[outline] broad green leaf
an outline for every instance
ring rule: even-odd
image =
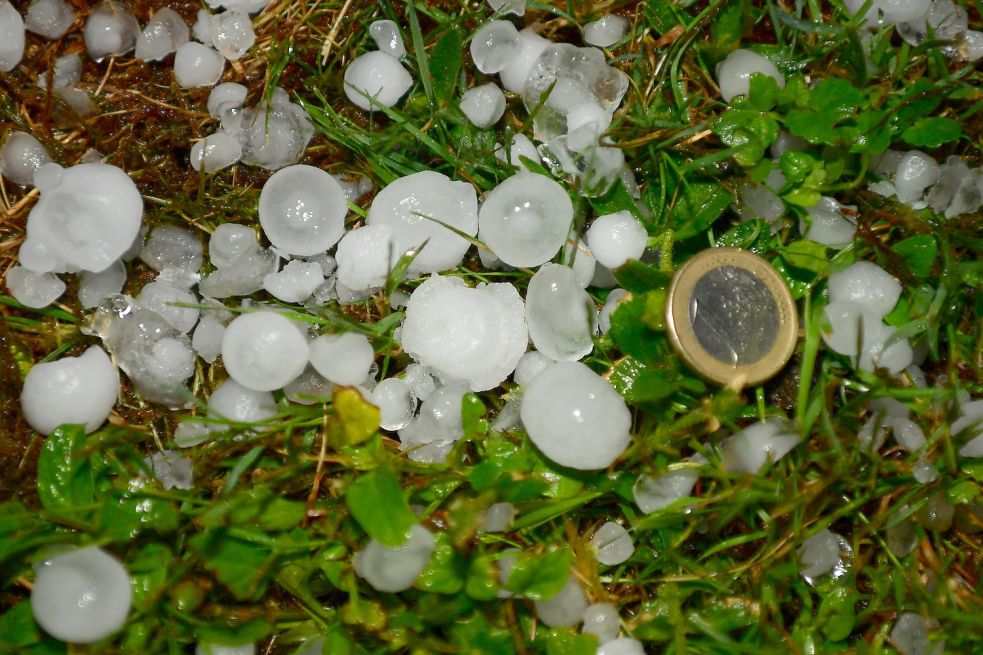
[[[430,70],[434,81],[434,93],[439,104],[446,104],[452,97],[457,83],[462,59],[462,40],[460,32],[457,27],[452,26],[437,42],[429,59]]]
[[[640,212],[636,201],[628,191],[623,182],[619,178],[607,193],[602,196],[589,199],[595,214],[599,216],[623,211],[627,211],[644,223],[648,223],[646,217]]]
[[[168,568],[173,556],[170,550],[162,544],[156,543],[149,543],[138,552],[135,557],[126,562],[129,573],[134,594],[134,607],[146,611],[151,607],[157,599],[165,594],[168,589]]]
[[[659,401],[669,397],[683,389],[693,392],[701,392],[706,389],[704,384],[694,378],[685,378],[676,368],[651,368],[631,357],[626,357],[613,367],[609,380],[613,388],[631,404],[650,403]]]
[[[768,251],[768,245],[771,240],[771,227],[767,222],[759,219],[754,219],[738,223],[716,239],[716,247],[729,247],[746,249],[760,255]]]
[[[709,38],[703,47],[711,66],[716,64],[732,51],[739,47],[743,31],[743,27],[749,7],[746,0],[736,0],[725,3],[714,19],[709,28]]]
[[[789,265],[817,273],[825,271],[829,263],[824,245],[806,239],[802,239],[791,243],[782,250],[782,256]]]
[[[846,638],[852,633],[855,620],[855,605],[858,599],[856,592],[847,587],[835,587],[823,599],[820,605],[818,619],[822,626],[822,632],[830,641],[838,641]]]
[[[23,648],[38,643],[41,639],[42,634],[39,626],[34,619],[30,601],[26,599],[21,601],[0,615],[0,644],[12,648]],[[3,652],[2,646],[0,652]]]
[[[496,598],[499,589],[498,574],[498,567],[492,558],[486,556],[472,557],[468,570],[464,591],[472,598],[479,601],[490,601]]]
[[[273,625],[265,619],[255,619],[243,622],[230,619],[228,624],[216,623],[205,625],[200,625],[195,628],[197,636],[200,640],[225,646],[241,646],[263,640],[273,632]]]
[[[788,112],[785,118],[785,124],[791,134],[801,137],[811,144],[820,144],[835,145],[840,138],[835,125],[841,120],[840,116],[834,113],[823,113],[810,110],[795,109]]]
[[[119,497],[114,494],[103,503],[99,515],[100,532],[112,540],[118,542],[127,542],[138,536],[141,532],[152,531],[160,533],[171,532],[177,528],[179,520],[178,510],[174,503],[159,498],[131,498]]]
[[[630,260],[623,265],[614,270],[613,273],[620,286],[631,293],[640,293],[652,290],[667,288],[672,279],[672,275],[653,266],[634,260]]]
[[[646,364],[656,365],[665,358],[667,352],[665,347],[667,343],[664,334],[653,331],[644,324],[643,317],[647,310],[646,294],[639,294],[628,300],[621,302],[611,315],[611,327],[610,334],[615,344],[623,354],[629,355]]]
[[[951,118],[939,117],[922,118],[902,132],[902,138],[912,146],[926,148],[936,148],[944,144],[959,140],[963,135],[963,130],[959,123]]]
[[[449,535],[445,532],[439,532],[434,535],[436,547],[428,565],[420,574],[414,583],[415,588],[428,592],[440,594],[456,594],[464,588],[468,569],[467,560],[454,548]]]
[[[366,533],[386,546],[397,547],[405,543],[410,529],[416,522],[416,518],[410,510],[396,477],[389,469],[382,467],[360,476],[346,491],[346,503],[353,516]]]
[[[826,112],[839,113],[844,115],[852,113],[853,109],[861,105],[864,99],[864,94],[847,80],[839,77],[829,77],[819,82],[811,91],[811,107],[818,112]]]
[[[213,505],[199,518],[199,523],[206,527],[239,526],[255,526],[265,531],[279,531],[288,530],[301,522],[306,515],[306,504],[300,501],[284,498],[265,486],[261,485],[250,489],[241,491],[233,496]]]
[[[772,109],[777,101],[780,90],[775,79],[771,76],[756,72],[750,75],[748,101],[750,105],[759,111],[763,112]]]
[[[274,558],[270,550],[255,543],[234,537],[223,530],[209,530],[195,535],[188,540],[188,544],[202,559],[205,565],[237,600],[244,601],[261,599],[266,591],[269,580],[269,574]]]
[[[95,503],[95,484],[91,465],[81,454],[86,438],[84,427],[80,425],[65,425],[59,427],[46,438],[40,452],[37,469],[37,489],[42,505],[49,511],[64,511],[80,506],[89,505]]]
[[[956,482],[946,489],[946,501],[952,504],[970,504],[977,500],[981,494],[981,485],[976,481],[964,479]]]
[[[933,235],[917,235],[901,241],[893,245],[891,249],[904,259],[909,269],[914,275],[921,277],[930,277],[938,252],[938,244]]]
[[[518,555],[508,578],[507,586],[510,591],[535,601],[548,599],[556,595],[563,587],[570,576],[574,556],[569,548],[559,548],[542,554],[524,553]]]
[[[482,437],[487,434],[489,427],[488,421],[486,418],[487,410],[480,397],[473,393],[466,393],[462,399],[462,424],[465,436],[473,439]]]
[[[599,645],[597,636],[590,634],[581,634],[568,627],[552,628],[545,636],[546,648],[547,655],[594,655],[597,651]]]
[[[718,184],[711,182],[697,182],[686,185],[675,206],[672,211],[671,222],[677,240],[681,240],[702,234],[706,229],[716,221],[733,200],[731,194]]]
[[[329,419],[329,427],[332,437],[332,443],[338,446],[351,446],[360,444],[369,439],[378,429],[380,418],[380,412],[379,408],[367,401],[361,393],[353,387],[336,387],[333,393],[332,404],[335,410],[335,415]]]
[[[734,158],[743,166],[753,166],[761,160],[766,150],[775,140],[778,134],[778,123],[771,115],[754,110],[738,109],[730,109],[713,126],[713,130],[725,145],[739,149]]]

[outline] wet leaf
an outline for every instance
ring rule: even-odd
[[[923,148],[936,148],[944,144],[959,140],[963,135],[963,130],[959,123],[951,118],[941,117],[922,118],[916,122],[902,133],[902,138],[912,146]]]
[[[329,428],[332,438],[332,442],[338,446],[354,446],[364,442],[377,432],[380,419],[380,410],[365,399],[361,392],[353,387],[335,387],[332,402],[336,414],[329,421]]]
[[[346,491],[346,503],[353,516],[366,533],[384,545],[396,548],[406,542],[410,527],[416,523],[416,518],[410,510],[397,478],[388,468],[378,468],[359,477]]]
[[[517,594],[533,600],[543,600],[553,597],[562,589],[570,575],[573,562],[572,552],[567,548],[560,548],[543,554],[523,553],[518,555],[507,582],[507,588]]]
[[[91,464],[83,457],[81,452],[86,440],[84,427],[79,425],[65,425],[59,427],[46,438],[38,458],[37,485],[38,492],[42,505],[49,511],[71,510],[76,507],[90,505],[95,502],[95,484]]]
[[[921,277],[930,277],[938,252],[938,245],[933,235],[917,235],[901,241],[892,246],[892,250],[903,258],[909,269],[915,275]]]

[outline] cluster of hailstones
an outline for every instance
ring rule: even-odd
[[[207,247],[212,270],[202,277],[204,250],[193,232],[165,225],[143,234],[141,197],[125,172],[97,160],[64,169],[28,134],[11,134],[0,153],[2,173],[17,184],[37,186],[42,196],[30,214],[19,265],[7,273],[8,288],[25,305],[43,308],[66,290],[57,274],[78,273],[80,303],[96,310],[88,328],[106,347],[32,367],[21,394],[25,417],[44,435],[62,423],[81,423],[91,432],[104,423],[118,399],[120,367],[145,398],[172,407],[186,407],[196,355],[209,363],[221,356],[229,377],[209,397],[207,415],[183,423],[174,440],[179,447],[201,443],[217,430],[274,418],[276,389],[293,402],[312,403],[329,396],[335,385],[358,387],[381,411],[380,428],[397,432],[408,458],[440,463],[463,433],[460,404],[464,393],[496,388],[511,375],[523,391],[495,420],[499,430],[521,425],[546,456],[564,466],[592,471],[612,465],[630,444],[630,412],[606,381],[578,361],[592,351],[595,331],[609,328],[611,310],[627,293],[615,288],[599,313],[584,288],[614,285],[610,270],[644,253],[648,235],[639,221],[626,212],[597,217],[581,240],[572,238],[573,203],[559,183],[526,170],[521,159],[540,160],[596,190],[619,176],[632,186],[623,162],[602,136],[627,86],[622,74],[606,65],[601,51],[552,42],[497,19],[480,28],[470,47],[476,66],[533,106],[553,87],[534,124],[539,147],[520,134],[498,155],[520,170],[478,201],[474,188],[429,170],[397,179],[377,193],[363,226],[345,230],[347,204],[371,190],[367,181],[338,178],[297,162],[310,137],[309,120],[281,91],[255,110],[243,109],[246,89],[231,83],[214,87],[207,106],[222,128],[192,149],[192,165],[211,172],[239,160],[277,170],[260,193],[259,219],[270,248],[261,247],[252,229],[230,223],[215,228]],[[248,15],[266,2],[221,3],[227,10],[214,16],[202,9],[191,43],[186,25],[172,11],[160,10],[142,32],[122,6],[108,1],[92,12],[85,35],[90,54],[97,59],[136,48],[138,57],[154,61],[176,51],[175,74],[184,87],[216,84],[225,60],[241,57],[254,39]],[[129,576],[120,562],[95,546],[52,557],[40,565],[31,600],[40,624],[53,635],[74,642],[96,642],[123,626],[130,607]],[[898,282],[874,264],[859,262],[831,277],[823,336],[828,346],[863,368],[918,375],[910,345],[882,321],[901,295]],[[376,382],[373,344],[359,333],[316,334],[278,306],[244,300],[234,311],[220,301],[265,290],[280,301],[318,306],[330,300],[354,302],[386,284],[395,261],[411,252],[410,274],[429,277],[410,294],[392,293],[393,306],[406,306],[398,340],[415,361],[401,375]],[[396,103],[411,86],[397,25],[379,20],[369,28],[380,50],[357,57],[346,71],[346,93],[366,111]],[[590,604],[572,574],[559,595],[536,603],[537,616],[549,626],[578,625],[601,638],[603,655],[643,652],[636,641],[619,637],[619,612],[608,603]],[[406,544],[394,550],[372,540],[353,561],[358,574],[379,591],[408,590],[430,559],[435,540],[423,526],[414,526]],[[771,419],[735,433],[721,443],[722,466],[731,472],[756,473],[793,449],[800,439],[787,421]],[[634,487],[635,501],[645,514],[687,500],[707,460],[697,453],[658,477],[640,476]],[[485,247],[478,252],[486,266],[537,268],[524,300],[510,283],[466,285],[460,278],[438,274],[459,265],[475,236]],[[907,449],[917,451],[926,440],[905,406],[878,398],[860,439],[878,449],[890,430]],[[800,572],[808,580],[839,573],[850,549],[839,536],[822,530],[803,545]],[[785,80],[769,61],[741,49],[723,61],[717,73],[724,100],[746,93],[751,72]],[[812,239],[836,247],[851,241],[855,227],[838,202],[825,197],[802,230]],[[941,172],[924,185],[907,154],[894,161],[892,191],[909,203],[935,183],[925,202],[941,212]],[[489,127],[501,117],[506,99],[498,85],[486,84],[465,91],[460,107],[476,126]],[[625,528],[608,521],[590,539],[599,563],[617,566],[635,551]],[[963,398],[953,433],[970,433],[960,455],[983,457],[983,402]],[[165,486],[192,487],[191,463],[173,450],[149,456],[147,466]],[[54,39],[71,10],[62,0],[37,0],[28,11],[28,28]],[[769,178],[764,185],[741,190],[741,215],[777,221],[774,191],[785,181]],[[584,27],[585,41],[606,48],[623,38],[625,20],[609,15]],[[159,275],[134,298],[122,295],[127,262],[138,257]],[[516,509],[506,502],[489,507],[482,529],[491,532],[507,530]],[[68,91],[78,81],[79,61],[64,57],[56,62],[55,88]],[[15,37],[0,53],[7,70],[20,60]],[[8,3],[0,3],[0,33],[15,33]],[[270,139],[251,134],[259,115],[271,116]],[[785,135],[773,148],[773,156],[804,145]],[[971,196],[960,180],[943,206],[949,214],[957,197]],[[522,2],[496,3],[494,8],[522,15]],[[515,556],[500,559],[500,578],[506,583]],[[76,602],[76,590],[98,600],[87,607]],[[937,30],[937,1],[925,23]],[[77,579],[77,588],[64,589],[65,573]],[[569,266],[550,263],[561,251]]]

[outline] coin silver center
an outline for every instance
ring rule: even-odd
[[[732,266],[722,266],[706,273],[694,285],[689,305],[689,318],[694,334],[704,350],[716,359],[736,367],[751,364],[761,359],[772,349],[780,328],[780,319],[777,304],[771,292],[762,280],[746,269]]]

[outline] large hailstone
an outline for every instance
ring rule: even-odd
[[[576,576],[571,573],[562,589],[555,595],[547,599],[534,602],[536,614],[540,621],[550,627],[566,626],[571,627],[579,623],[588,605],[586,597],[577,581]]]
[[[493,20],[484,24],[475,34],[470,42],[469,49],[476,67],[481,73],[492,74],[500,72],[519,56],[521,49],[518,31],[511,22],[502,20]]]
[[[259,166],[272,171],[298,162],[301,158],[314,133],[313,125],[306,111],[299,105],[291,102],[286,91],[278,87],[273,92],[272,101],[268,103],[265,99],[254,108],[243,109],[240,135],[243,143],[242,161],[247,164]]]
[[[472,124],[480,128],[488,128],[495,124],[503,116],[506,106],[506,99],[500,88],[494,82],[470,88],[462,94],[460,105],[461,110]]]
[[[461,383],[453,383],[433,390],[423,401],[418,414],[405,428],[399,430],[400,448],[410,460],[423,463],[443,463],[456,442],[464,435],[462,415],[462,399],[469,389]]]
[[[135,56],[144,61],[160,61],[190,40],[190,31],[183,19],[177,12],[168,7],[164,7],[155,13],[138,38],[136,44]]]
[[[62,553],[49,558],[39,565],[31,592],[31,607],[35,620],[50,635],[65,642],[86,644],[97,642],[120,630],[125,623],[132,604],[133,593],[128,573],[118,559],[98,547],[90,546]]]
[[[344,74],[344,90],[349,99],[357,106],[368,111],[374,111],[379,108],[365,96],[373,98],[375,102],[389,108],[396,104],[412,85],[412,77],[397,59],[384,52],[378,51],[370,51],[355,58],[347,67]]]
[[[272,175],[263,186],[259,202],[259,217],[264,233],[273,245],[287,254],[301,256],[313,255],[327,251],[341,238],[344,232],[344,219],[347,212],[347,203],[343,190],[334,177],[322,170],[308,165],[295,165],[285,167]]]
[[[559,264],[544,264],[530,280],[527,292],[525,312],[530,338],[537,350],[553,360],[579,360],[593,350],[593,337],[596,315],[596,310],[590,297],[577,280],[573,269]]]
[[[406,49],[397,24],[391,20],[376,20],[371,23],[369,27],[369,32],[378,49],[388,55],[398,60],[404,59],[406,55]]]
[[[21,404],[25,418],[30,426],[42,434],[49,434],[62,424],[80,424],[85,426],[86,432],[93,432],[105,422],[117,401],[119,392],[119,376],[115,366],[102,348],[94,345],[79,357],[65,357],[55,361],[37,364],[27,373],[21,393]]]
[[[5,279],[6,284],[13,298],[28,308],[41,308],[49,306],[63,294],[66,288],[66,284],[52,273],[38,273],[23,266],[17,265],[8,270]]]
[[[222,355],[224,364],[231,377],[245,387],[259,391],[270,391],[281,388],[302,373],[308,361],[308,346],[306,340],[291,321],[281,314],[270,311],[261,311],[241,315],[229,324],[224,334],[222,344]]]
[[[858,303],[876,313],[877,317],[884,317],[892,311],[899,300],[902,290],[900,282],[881,267],[871,262],[861,260],[830,276],[828,286],[831,302],[850,301]]]
[[[370,226],[381,225],[391,228],[396,257],[411,249],[420,249],[410,267],[412,272],[429,273],[451,269],[459,265],[470,245],[469,241],[441,224],[445,224],[472,237],[478,232],[478,213],[476,192],[470,184],[451,180],[445,175],[431,171],[424,171],[399,178],[382,189],[373,200],[366,223]]]
[[[45,164],[35,176],[35,182],[41,192],[41,197],[30,213],[27,222],[27,242],[34,242],[49,253],[50,258],[43,272],[63,270],[65,264],[76,269],[100,272],[119,260],[133,243],[140,229],[143,210],[142,198],[134,183],[121,169],[105,163],[78,164],[65,170],[56,164]]]
[[[630,259],[639,259],[645,250],[648,240],[648,234],[643,224],[628,211],[620,211],[615,213],[603,215],[595,219],[585,235],[591,253],[596,260],[608,268],[614,269],[624,264]]]
[[[838,300],[829,303],[823,310],[823,320],[821,336],[828,347],[840,354],[852,357],[867,349],[875,337],[880,334],[882,327],[881,315],[869,305],[849,300]]]
[[[213,48],[192,41],[182,44],[176,51],[174,62],[174,76],[179,85],[183,88],[190,88],[209,87],[217,84],[223,73],[226,59]]]
[[[591,45],[603,48],[612,46],[623,38],[628,26],[627,20],[623,17],[616,14],[608,14],[595,21],[587,23],[583,27],[584,41]]]
[[[65,0],[35,0],[28,8],[25,20],[25,27],[30,31],[52,40],[61,38],[75,22],[75,13]]]
[[[590,542],[591,548],[595,550],[598,562],[608,566],[615,566],[628,560],[633,554],[635,549],[630,535],[624,527],[617,523],[609,521],[602,525],[595,533]]]
[[[632,489],[633,498],[640,511],[647,515],[657,511],[684,497],[690,496],[699,477],[699,470],[697,466],[690,466],[685,468],[674,468],[657,477],[642,475],[637,479]],[[701,465],[706,463],[706,459],[700,454],[694,454],[689,460],[689,464]]]
[[[761,55],[746,49],[737,49],[729,54],[726,58],[717,65],[716,72],[718,84],[722,96],[725,102],[729,102],[735,97],[748,94],[750,89],[750,78],[753,73],[760,73],[774,79],[780,88],[785,88],[785,78],[773,63]]]
[[[573,205],[565,190],[558,183],[544,176],[527,172],[520,172],[504,181],[487,194],[479,212],[479,238],[506,264],[517,267],[538,266],[550,260],[564,244],[570,231],[573,218]]]
[[[911,150],[903,155],[895,172],[894,179],[895,192],[899,202],[910,204],[914,203],[922,199],[926,189],[938,181],[940,174],[940,166],[934,158],[923,152],[916,150]]]
[[[506,283],[495,283],[469,288],[459,278],[431,277],[415,290],[409,300],[401,334],[402,347],[418,362],[433,369],[443,378],[466,381],[473,392],[493,389],[511,374],[526,349],[528,338],[523,302],[514,287]]]
[[[518,32],[519,46],[519,51],[499,73],[500,79],[504,88],[510,92],[515,93],[522,92],[526,81],[533,67],[541,55],[552,42],[536,33],[528,27]]]
[[[334,384],[349,386],[361,384],[366,380],[375,357],[374,349],[365,335],[353,332],[338,334],[323,334],[309,344],[309,362],[319,374]]]
[[[7,0],[3,0],[0,4],[0,72],[8,72],[14,69],[20,62],[23,56],[25,45],[25,31],[24,22],[20,14]]]
[[[596,470],[608,467],[624,452],[630,442],[631,415],[623,399],[614,391],[609,382],[580,362],[558,362],[551,365],[530,382],[521,400],[521,418],[530,439],[549,459],[563,466],[583,470]]]
[[[723,452],[722,461],[724,469],[733,472],[756,474],[768,461],[775,463],[794,448],[799,443],[799,438],[784,420],[771,420],[766,422],[755,423],[725,439],[720,446]]]
[[[822,196],[817,204],[807,209],[810,220],[808,224],[804,220],[799,220],[799,229],[805,238],[833,248],[842,249],[851,243],[856,232],[856,220],[844,211],[854,212],[856,207],[846,206],[841,204],[832,197]]]
[[[134,48],[141,31],[137,20],[125,5],[117,0],[104,0],[89,15],[84,30],[84,40],[88,53],[95,61],[100,62],[107,56],[115,56],[125,54]]]
[[[369,541],[365,548],[354,556],[353,563],[357,575],[366,580],[376,591],[396,593],[409,589],[423,570],[429,563],[436,545],[433,535],[422,526],[416,524],[411,527],[406,543],[398,547],[387,547],[373,539]]]
[[[44,164],[51,162],[51,158],[44,147],[33,135],[19,131],[10,131],[0,151],[0,174],[15,183],[24,186],[33,185],[35,172]]]

